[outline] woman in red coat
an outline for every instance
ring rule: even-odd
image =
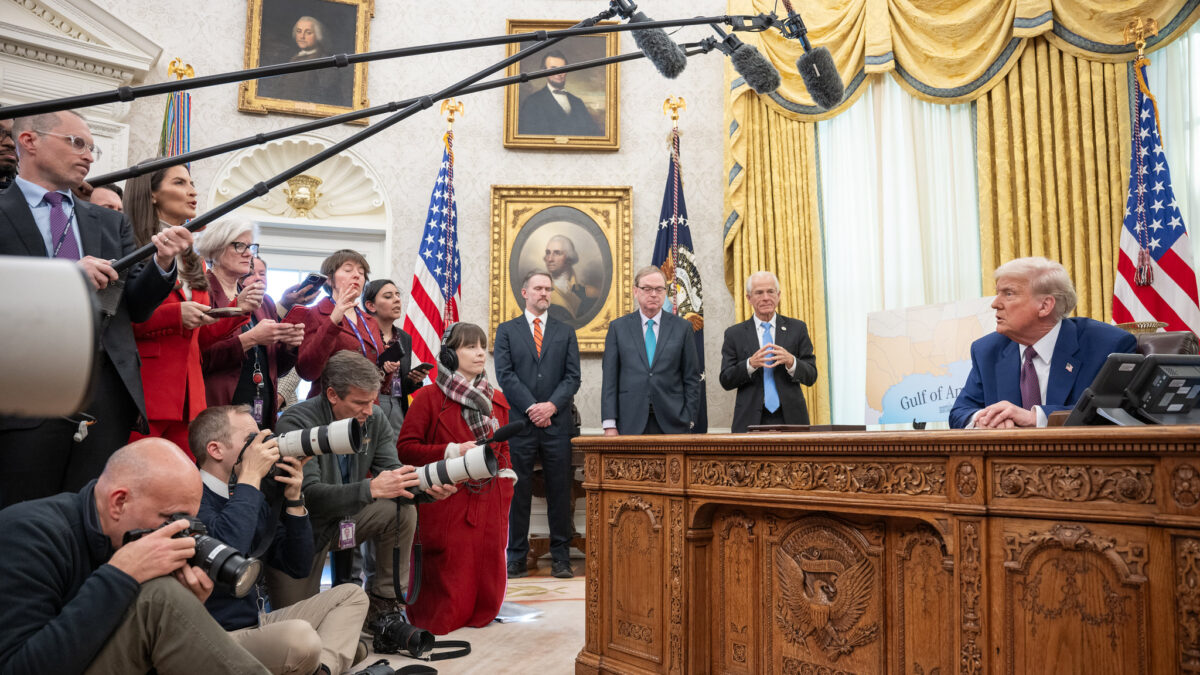
[[[509,505],[513,494],[513,472],[507,468],[498,477],[477,483],[469,482],[445,500],[418,505],[419,537],[423,546],[423,573],[418,599],[407,611],[412,624],[440,635],[465,626],[484,627],[498,615],[506,587],[506,555]],[[444,361],[438,364],[436,386],[426,386],[418,390],[405,418],[397,442],[398,455],[403,463],[419,466],[444,459],[458,457],[508,422],[509,407],[504,395],[491,387],[485,374],[487,334],[475,324],[461,323],[451,325],[443,348],[457,355],[457,370],[450,370]],[[499,467],[511,467],[507,443],[492,444]]]
[[[374,319],[357,306],[370,272],[369,264],[361,254],[347,248],[335,252],[322,262],[321,273],[327,277],[326,290],[329,294],[305,312],[289,312],[284,321],[304,324],[305,334],[298,353],[296,371],[303,379],[313,382],[307,398],[323,394],[326,388],[321,376],[329,357],[341,350],[357,351],[375,364],[384,346],[381,342],[380,330]]]
[[[244,316],[218,319],[206,314],[210,307],[210,287],[204,263],[194,250],[189,249],[177,257],[178,276],[175,288],[146,322],[133,324],[141,365],[141,373],[151,437],[162,437],[172,441],[192,457],[187,440],[188,424],[206,405],[206,396],[201,368],[201,350],[234,330],[247,320]],[[181,225],[196,215],[196,190],[186,167],[178,165],[132,179],[126,185],[123,203],[125,213],[133,225],[134,236],[138,246],[146,244],[154,234],[169,226]],[[261,287],[254,287],[237,297],[235,304],[247,312],[257,309],[262,297]],[[145,437],[135,430],[130,440]]]

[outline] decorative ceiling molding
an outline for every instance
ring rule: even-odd
[[[66,35],[80,41],[91,43],[99,42],[90,33],[75,24],[69,19],[56,13],[54,9],[37,0],[13,0],[13,1]]]

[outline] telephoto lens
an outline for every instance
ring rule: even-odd
[[[334,454],[354,454],[360,449],[362,441],[362,428],[355,418],[347,418],[330,424],[306,429],[299,429],[277,435],[278,447],[281,456],[301,458],[307,456]]]
[[[233,595],[238,598],[244,597],[252,590],[262,571],[262,565],[259,560],[242,555],[239,551],[208,535],[206,525],[197,519],[181,513],[172,515],[165,524],[182,519],[189,520],[189,527],[174,536],[177,537],[192,537],[195,541],[195,553],[188,564],[203,569],[214,582],[232,589]]]
[[[402,614],[396,612],[382,615],[369,627],[374,634],[373,645],[375,653],[400,654],[405,651],[414,658],[420,658],[432,649],[435,641],[433,635],[428,631],[414,626],[405,621]]]
[[[414,495],[426,491],[430,486],[451,485],[468,480],[481,480],[495,476],[498,469],[497,458],[489,445],[472,447],[460,457],[445,459],[419,467],[415,470],[420,481],[418,487],[409,489]]]

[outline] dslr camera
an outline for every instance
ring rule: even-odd
[[[137,529],[126,532],[122,540],[126,544],[178,520],[188,520],[189,526],[173,536],[177,538],[192,537],[195,541],[195,554],[187,563],[203,570],[216,583],[231,589],[234,597],[241,598],[247,595],[257,582],[262,570],[261,561],[243,555],[235,549],[208,535],[206,526],[200,520],[185,513],[176,513],[169,516],[167,520],[157,528]]]
[[[276,438],[280,456],[299,458],[331,454],[355,454],[362,446],[362,426],[353,418],[348,418],[325,425],[304,429],[299,429],[281,434],[270,434],[264,437],[263,442]],[[274,479],[278,472],[278,467],[272,467],[261,483],[260,489],[270,502],[274,502],[281,493],[281,484]],[[249,434],[239,454],[238,463],[240,464],[243,455],[254,441],[258,434]],[[237,469],[230,477],[231,486],[237,479]]]

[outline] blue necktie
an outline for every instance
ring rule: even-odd
[[[774,376],[774,366],[763,368],[764,402],[764,406],[768,412],[774,413],[780,408],[780,402]],[[763,344],[765,345],[773,342],[772,330],[769,322],[762,322],[763,336]]]
[[[656,345],[656,337],[653,328],[655,323],[653,319],[648,319],[645,334],[645,341],[648,364],[652,366]]]

